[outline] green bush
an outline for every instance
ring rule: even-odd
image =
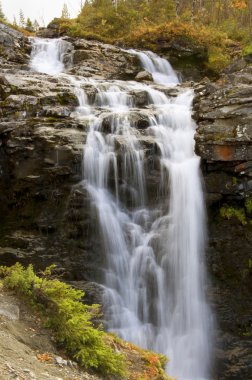
[[[250,44],[245,45],[242,51],[242,53],[244,56],[252,54],[252,43],[248,43]]]
[[[108,334],[101,330],[93,327],[92,318],[99,313],[99,307],[97,304],[90,307],[80,302],[85,293],[81,291],[73,288],[57,279],[47,279],[51,274],[52,267],[47,268],[45,272],[42,273],[42,277],[38,277],[34,272],[32,264],[26,269],[18,263],[9,268],[5,267],[0,267],[0,276],[3,277],[3,284],[9,288],[31,298],[36,303],[43,306],[48,325],[54,330],[57,342],[63,345],[69,354],[77,360],[82,367],[95,369],[104,374],[112,374],[117,375],[122,378],[126,375],[124,355],[120,353],[116,353],[108,343]]]
[[[230,57],[227,53],[226,54],[224,49],[219,47],[213,46],[211,46],[208,50],[208,61],[207,65],[209,69],[217,72],[223,69],[229,65],[231,61]]]

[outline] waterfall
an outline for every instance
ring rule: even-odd
[[[191,116],[191,106],[193,98],[193,91],[189,89],[182,89],[176,98],[170,98],[150,85],[146,85],[133,82],[95,80],[87,78],[75,78],[69,75],[65,76],[72,84],[79,101],[74,117],[89,121],[89,130],[83,153],[84,177],[82,183],[89,193],[91,202],[95,206],[105,257],[104,277],[101,281],[104,287],[104,297],[105,325],[108,330],[116,332],[125,340],[131,341],[140,346],[166,354],[170,360],[167,366],[167,372],[181,380],[209,380],[209,374],[211,343],[211,314],[205,298],[204,289],[206,280],[204,258],[205,230],[205,215],[199,167],[200,159],[194,154],[194,140],[195,126]],[[132,93],[140,90],[145,91],[148,95],[149,126],[144,133],[157,147],[159,154],[160,180],[160,193],[167,195],[158,199],[155,205],[148,205],[147,182],[145,159],[145,149],[141,141],[141,132],[135,128],[132,115],[136,110]],[[31,65],[36,70],[51,73],[63,70],[61,45],[60,40],[44,41],[44,47],[42,41],[34,42]],[[179,83],[178,78],[168,62],[149,52],[145,53],[130,51],[139,56],[144,68],[151,72],[156,82],[173,86]],[[89,104],[83,86],[88,83],[96,89],[95,99]],[[104,120],[110,120],[104,131]]]
[[[156,84],[162,84],[170,86],[174,86],[179,84],[179,80],[175,72],[169,62],[150,51],[144,52],[140,52],[132,49],[128,50],[133,54],[137,55],[142,65],[145,70],[152,74],[153,79]]]
[[[56,75],[62,72],[64,68],[64,59],[66,51],[69,46],[69,43],[61,39],[51,39],[31,38],[32,44],[32,49],[30,67],[35,71],[52,75]]]

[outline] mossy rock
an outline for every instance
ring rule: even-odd
[[[69,92],[62,92],[57,94],[57,101],[59,104],[64,106],[65,105],[78,106],[78,101],[77,97],[73,94]]]

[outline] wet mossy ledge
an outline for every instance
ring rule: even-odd
[[[99,304],[89,306],[83,303],[84,292],[78,290],[54,277],[55,266],[53,265],[40,272],[40,276],[36,275],[32,265],[25,268],[19,262],[10,267],[0,266],[1,285],[12,290],[32,306],[41,317],[44,324],[53,334],[58,345],[62,349],[82,367],[87,370],[93,370],[109,379],[146,380],[174,380],[165,373],[164,368],[168,359],[163,355],[144,350],[130,343],[124,341],[115,335],[104,331],[101,324],[97,322],[101,317]]]

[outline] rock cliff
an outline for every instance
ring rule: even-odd
[[[196,136],[196,152],[201,156],[209,218],[209,244],[207,258],[212,280],[212,288],[210,292],[216,312],[217,322],[220,332],[218,337],[219,379],[228,379],[251,378],[252,374],[250,349],[251,341],[251,315],[252,305],[251,301],[252,251],[252,221],[251,217],[252,193],[252,129],[251,122],[252,100],[252,68],[247,56],[247,62],[244,58],[230,66],[217,82],[212,83],[208,80],[202,80],[195,88],[194,116],[198,125]]]

